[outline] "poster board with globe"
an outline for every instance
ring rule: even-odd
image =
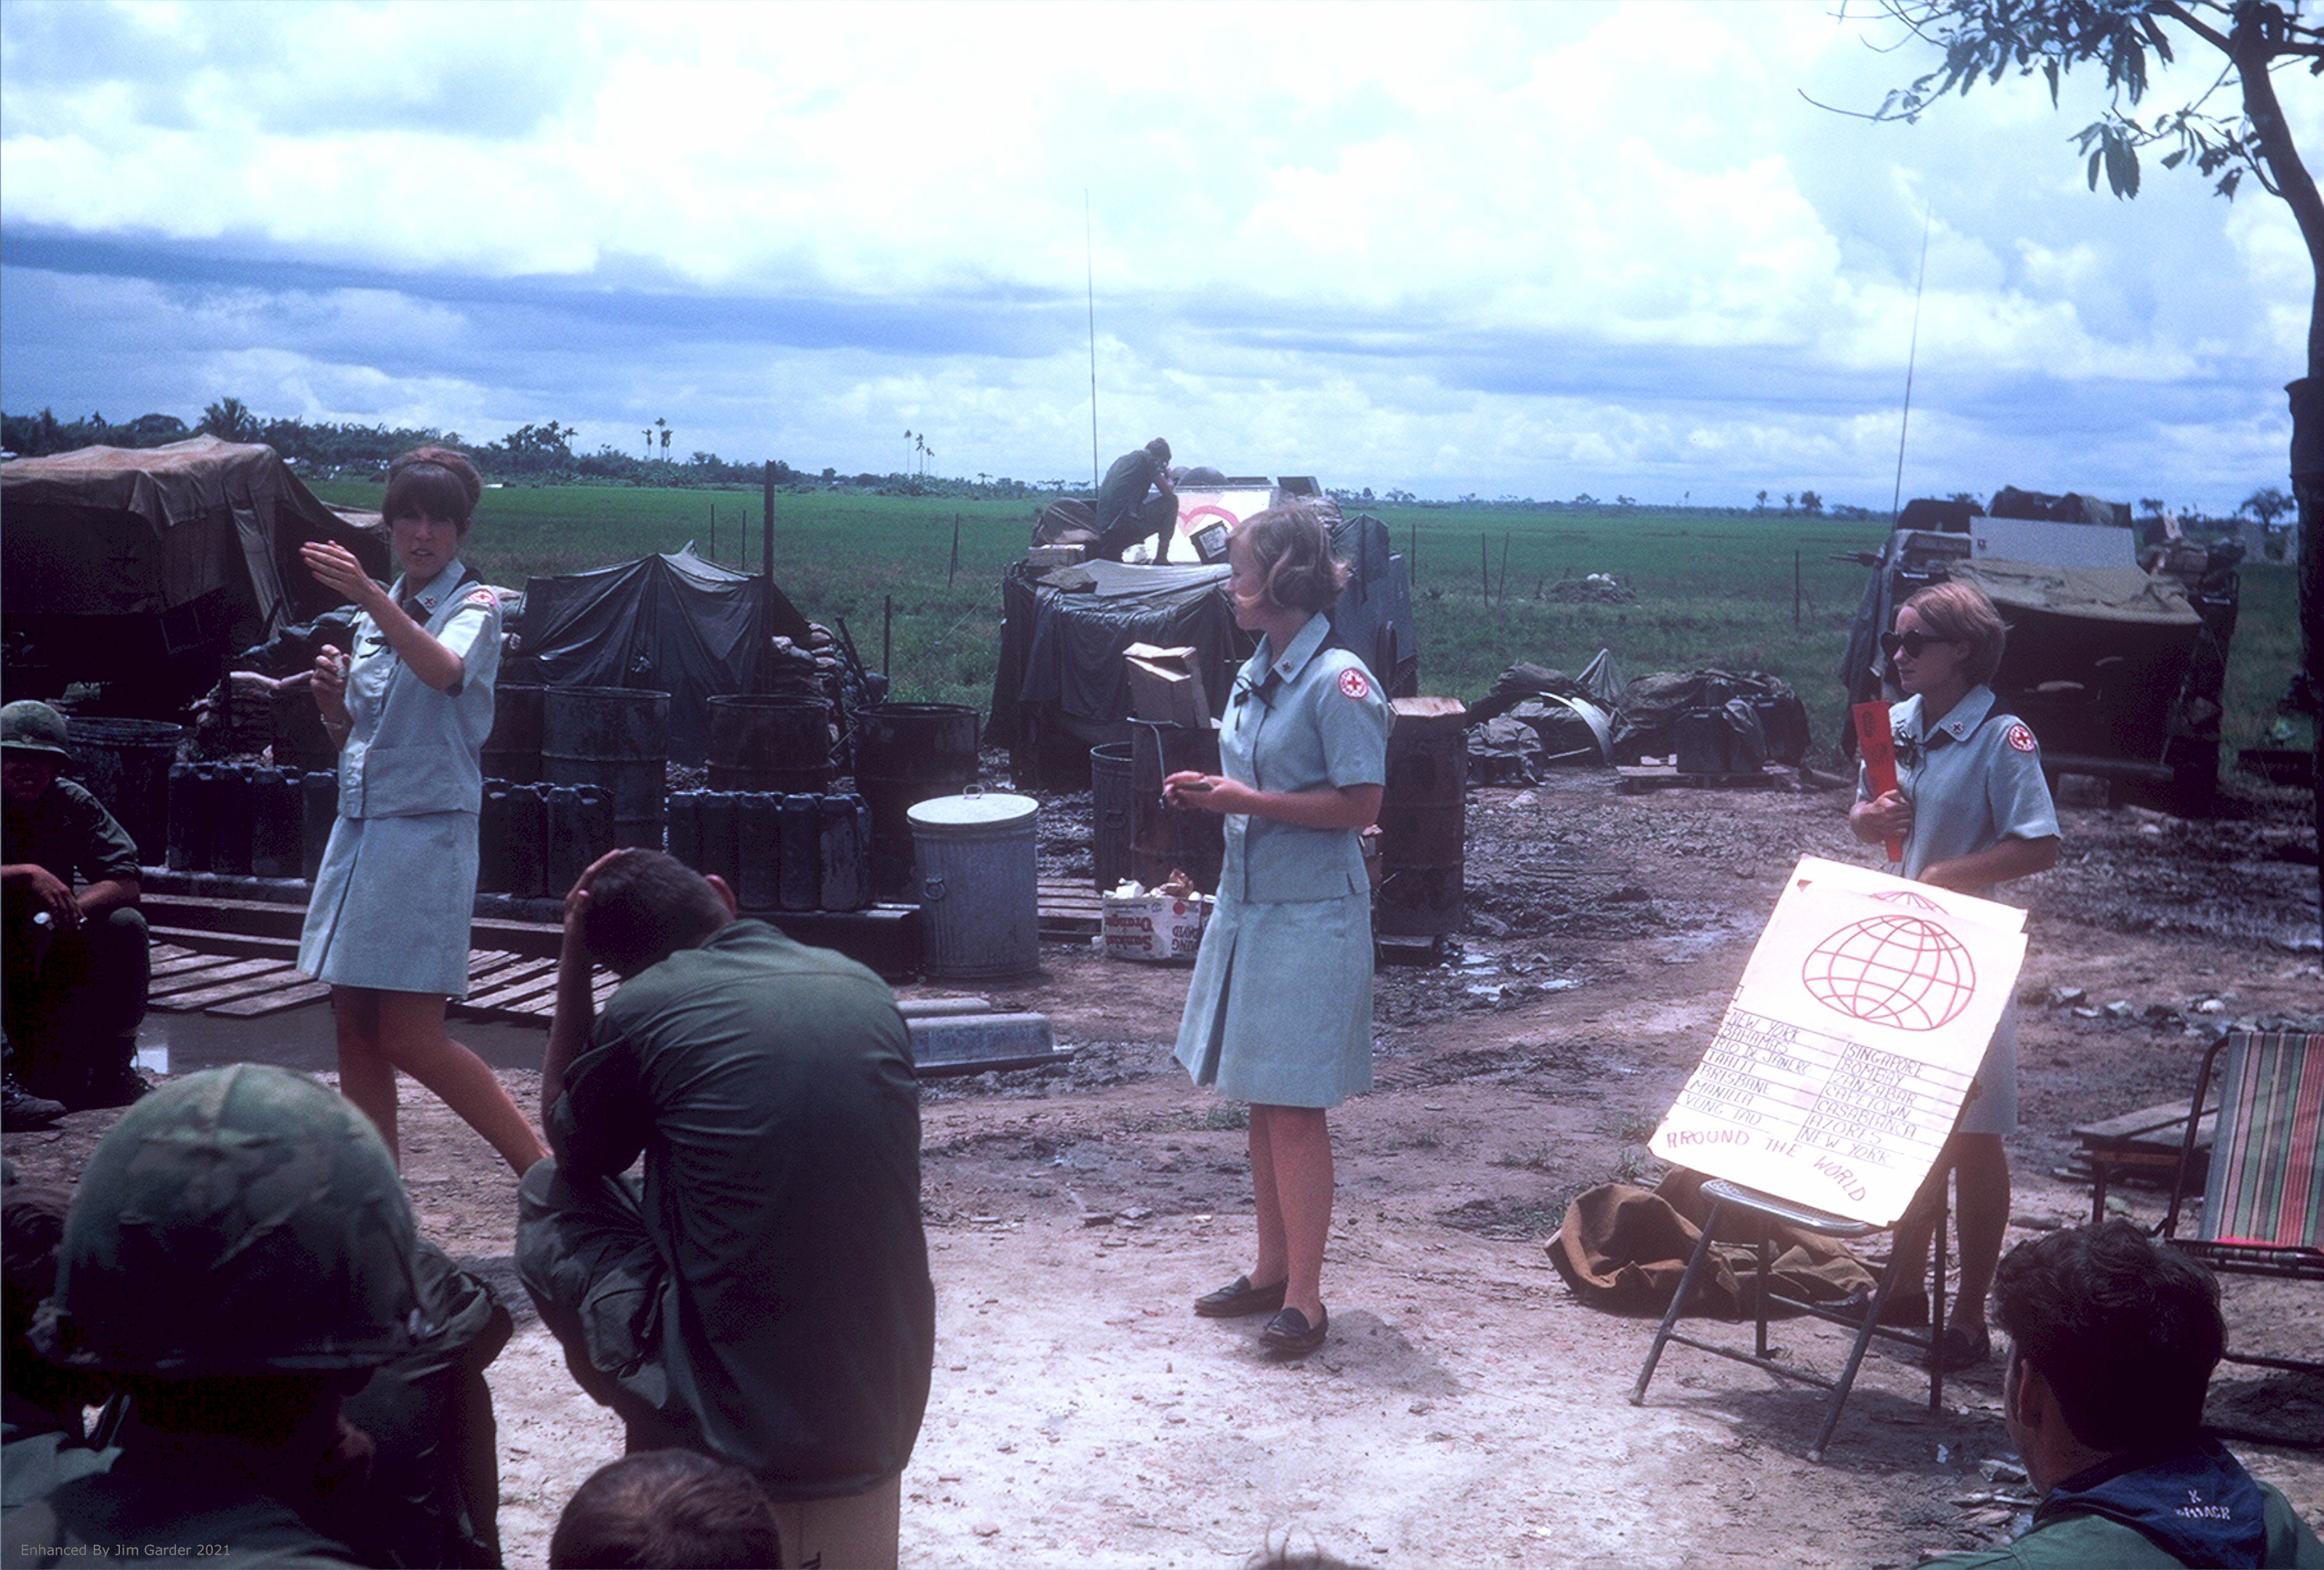
[[[1988,1041],[2011,998],[2026,948],[2022,910],[1810,856],[1795,867],[1704,1057],[1649,1145],[1664,1159],[1843,1217],[1886,1227],[1903,1214],[1935,1160],[1964,1103]]]

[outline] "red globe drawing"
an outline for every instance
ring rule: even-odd
[[[1849,1018],[1906,1030],[1932,1031],[1958,1017],[1969,1005],[1977,984],[1970,955],[1959,939],[1942,927],[1916,916],[1895,915],[1863,919],[1837,931],[1812,948],[1803,963],[1802,983],[1818,1002]]]
[[[1882,902],[1898,905],[1910,909],[1941,914],[1944,909],[1941,904],[1914,891],[1902,890],[1883,891],[1873,894],[1872,898]]]

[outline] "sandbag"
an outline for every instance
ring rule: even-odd
[[[1788,682],[1766,673],[1706,669],[1682,672],[1661,672],[1640,677],[1625,686],[1614,716],[1613,762],[1634,765],[1646,756],[1666,757],[1676,750],[1675,729],[1680,717],[1689,712],[1720,709],[1732,699],[1742,698],[1757,710],[1765,739],[1765,760],[1793,766],[1803,760],[1812,741],[1806,708]]]

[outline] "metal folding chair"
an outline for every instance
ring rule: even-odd
[[[2159,1233],[2164,1240],[2218,1272],[2324,1281],[2324,1155],[2319,1155],[2319,1129],[2324,1129],[2324,1034],[2234,1032],[2216,1042],[2205,1057],[2190,1105],[2200,1110],[2217,1084],[2218,1113],[2202,1205],[2190,1235],[2181,1236],[2183,1184],[2177,1184]],[[2324,1362],[2230,1353],[2227,1362],[2324,1375]],[[2222,1435],[2319,1449],[2324,1437],[2222,1428]],[[2182,1173],[2194,1154],[2196,1121],[2190,1118],[2180,1155]]]
[[[1946,1264],[1946,1208],[1940,1199],[1933,1237],[1931,1328],[1923,1333],[1881,1325],[1880,1316],[1898,1283],[1899,1269],[1894,1257],[1880,1277],[1861,1325],[1823,1306],[1775,1292],[1769,1287],[1771,1255],[1768,1224],[1775,1221],[1824,1237],[1850,1241],[1889,1229],[1843,1218],[1716,1178],[1704,1181],[1701,1192],[1711,1204],[1699,1241],[1649,1351],[1629,1399],[1641,1406],[1665,1346],[1672,1341],[1761,1369],[1772,1374],[1829,1390],[1832,1394],[1808,1459],[1821,1464],[1873,1336],[1877,1335],[1928,1352],[1941,1342],[1944,1322]],[[1681,1332],[1675,1326],[1713,1247],[1722,1211],[1744,1211],[1754,1220],[1757,1273],[1754,1351],[1748,1353]],[[1780,1306],[1857,1330],[1841,1375],[1835,1381],[1775,1359],[1769,1345],[1769,1307]],[[1941,1412],[1943,1371],[1930,1357],[1929,1410]]]

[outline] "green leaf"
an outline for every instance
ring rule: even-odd
[[[2090,153],[2088,163],[2088,184],[2090,190],[2095,191],[2104,156],[2103,150],[2096,150]]]
[[[2187,149],[2181,148],[2168,154],[2161,161],[2163,167],[2167,169],[2175,169],[2187,156]]]

